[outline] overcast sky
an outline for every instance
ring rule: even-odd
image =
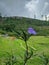
[[[43,13],[43,15],[49,15],[49,0],[0,0],[0,12],[2,15],[3,16],[22,16],[29,17],[33,18],[34,14],[36,14],[36,17],[39,19]]]

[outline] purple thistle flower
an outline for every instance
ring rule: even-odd
[[[37,34],[35,30],[32,28],[28,28],[28,32],[29,34],[33,34],[36,35]]]

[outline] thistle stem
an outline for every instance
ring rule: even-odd
[[[26,65],[26,63],[28,59],[28,48],[27,41],[25,41],[26,49],[25,54],[24,65]]]

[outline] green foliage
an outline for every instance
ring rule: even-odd
[[[3,54],[3,56],[1,58],[4,64],[7,65],[13,65],[17,64],[18,61],[17,60],[15,55],[13,54],[8,53],[10,52],[5,52],[5,54]]]
[[[3,62],[5,62],[5,61],[8,62],[9,61],[9,58],[12,58],[12,56],[16,57],[16,60],[17,62],[15,63],[15,65],[23,65],[23,61],[26,54],[25,51],[27,50],[25,48],[26,48],[25,44],[23,40],[20,40],[20,39],[14,39],[14,40],[10,38],[9,36],[8,37],[2,37],[2,36],[0,36],[0,56],[2,58],[3,61],[1,61],[1,59],[0,59],[0,65],[5,65],[5,63],[3,64]],[[44,55],[47,55],[44,57],[49,58],[49,37],[46,36],[33,36],[29,38],[29,40],[27,42],[29,47],[29,52],[28,53],[29,53],[29,55],[27,56],[29,58],[30,54],[32,54],[32,51],[33,51],[33,54],[30,59],[28,59],[26,65],[44,65],[45,62],[45,59],[38,57],[38,55],[41,55],[43,57],[43,55],[41,55],[42,52],[46,53]],[[35,51],[32,50],[34,46],[37,50]],[[11,48],[13,52],[13,54],[11,53]],[[6,52],[9,52],[9,54],[6,53]],[[35,54],[38,54],[37,56]],[[5,55],[3,55],[5,53]],[[4,59],[2,57],[4,57]],[[11,54],[9,55],[9,54]],[[24,53],[25,53],[25,54]],[[10,60],[11,61],[11,60]],[[44,62],[43,62],[44,61]]]
[[[44,65],[48,65],[49,61],[49,57],[46,57],[48,56],[43,53],[41,56],[39,56],[42,60],[44,64]]]
[[[22,35],[20,32],[16,31],[17,36],[16,34],[16,36],[20,37],[19,36],[24,40],[26,48],[25,47],[26,51],[25,49],[24,60],[24,65],[26,65],[27,61],[31,58],[33,54],[33,50],[31,49],[29,53],[29,51],[27,43],[28,39],[30,36],[28,38],[28,35],[22,30],[21,29]]]
[[[14,31],[12,30],[19,31],[19,33],[21,29],[25,31],[27,34],[27,30],[29,27],[33,27],[37,32],[37,35],[49,35],[49,21],[45,21],[33,19],[21,17],[2,17],[2,22],[0,22],[0,29],[4,30],[3,31],[15,33],[11,31]]]

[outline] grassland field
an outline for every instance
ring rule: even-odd
[[[5,52],[8,52],[10,54],[14,54],[19,62],[16,62],[18,63],[14,65],[18,65],[23,65],[23,62],[25,50],[25,45],[24,41],[16,38],[13,39],[12,37],[8,36],[9,37],[0,36],[0,65],[6,65],[2,62],[6,60],[3,58],[5,58],[9,55]],[[37,49],[32,51],[34,51],[34,54],[36,54],[40,55],[44,52],[47,56],[48,58],[49,56],[49,37],[47,36],[33,36],[29,38],[28,42],[27,42],[29,47]],[[26,65],[44,65],[44,64],[41,58],[37,56],[33,57],[33,55],[28,61]],[[47,64],[49,65],[49,63]],[[19,63],[20,63],[21,64],[19,64]]]
[[[7,62],[10,56],[10,59],[13,54],[16,59],[16,63],[13,65],[23,65],[24,61],[24,55],[26,50],[26,46],[24,41],[21,39],[16,39],[18,38],[13,36],[16,36],[16,32],[14,31],[19,31],[21,34],[21,30],[23,30],[27,33],[28,28],[30,27],[34,28],[35,31],[36,29],[37,35],[38,36],[31,36],[27,42],[29,49],[29,53],[31,49],[33,50],[33,54],[31,58],[27,61],[26,65],[46,65],[44,63],[45,61],[38,56],[41,56],[43,55],[43,52],[47,57],[48,59],[49,57],[49,21],[46,21],[34,19],[22,17],[0,17],[0,65],[12,65],[12,63],[10,64],[5,64],[5,62]],[[33,56],[33,55],[37,55],[37,56]],[[5,35],[8,34],[8,36]],[[49,63],[47,64],[48,65],[49,65]],[[11,60],[10,61],[11,63]]]

